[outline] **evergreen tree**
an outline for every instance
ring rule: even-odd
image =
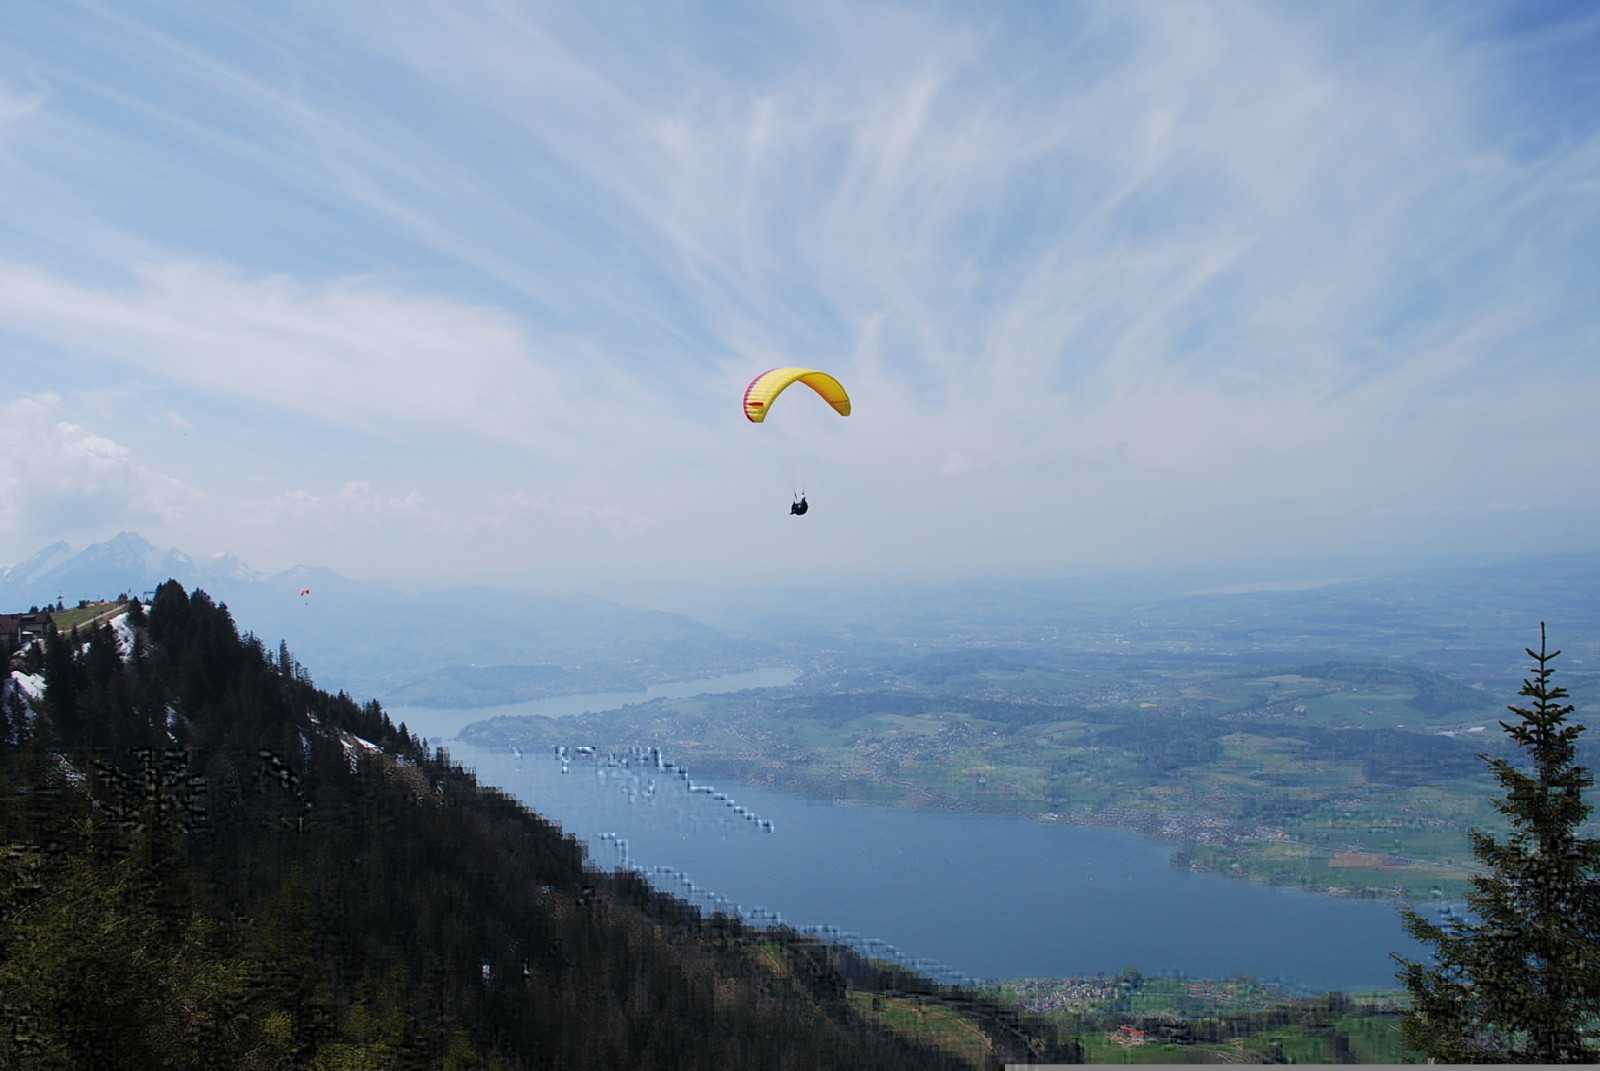
[[[1540,651],[1526,650],[1537,666],[1518,694],[1531,700],[1531,706],[1507,708],[1521,720],[1500,725],[1532,761],[1531,771],[1521,771],[1504,759],[1486,760],[1506,794],[1494,806],[1510,820],[1511,836],[1503,842],[1477,829],[1470,832],[1473,851],[1489,872],[1475,877],[1468,902],[1476,921],[1453,920],[1448,930],[1431,924],[1410,910],[1403,912],[1407,932],[1435,948],[1432,967],[1396,957],[1413,1001],[1403,1024],[1404,1043],[1439,1062],[1587,1063],[1600,1061],[1595,1028],[1600,1019],[1600,839],[1580,837],[1577,831],[1593,809],[1581,796],[1595,781],[1586,767],[1575,765],[1575,741],[1586,726],[1566,723],[1575,708],[1561,702],[1569,693],[1551,684],[1552,662],[1561,652],[1548,652],[1542,622]]]

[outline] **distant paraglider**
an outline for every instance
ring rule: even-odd
[[[743,405],[746,418],[753,423],[763,423],[779,395],[798,382],[811,388],[842,416],[850,416],[852,408],[851,401],[843,386],[830,374],[818,370],[795,367],[781,367],[764,372],[751,381],[744,394]],[[809,509],[803,485],[794,489],[795,499],[791,505],[790,514],[798,516],[805,515]]]

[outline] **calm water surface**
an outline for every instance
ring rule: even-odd
[[[695,695],[724,693],[753,688],[780,687],[792,683],[799,675],[796,670],[786,667],[769,667],[698,681],[674,682],[651,686],[645,691],[596,693],[561,696],[505,705],[462,709],[452,708],[394,706],[385,708],[395,723],[405,722],[411,731],[432,741],[448,741],[469,724],[502,716],[540,716],[556,718],[615,709],[657,698],[687,698]]]
[[[1121,831],[1046,824],[1027,819],[841,805],[735,783],[702,784],[670,764],[672,755],[516,755],[446,741],[454,757],[583,840],[597,865],[636,867],[661,888],[709,908],[736,910],[750,920],[834,931],[872,952],[895,955],[934,971],[972,978],[1050,977],[1139,967],[1147,972],[1181,971],[1196,977],[1252,976],[1317,990],[1396,988],[1390,952],[1423,959],[1423,949],[1403,932],[1396,907],[1388,902],[1339,900],[1176,869],[1167,864],[1170,848]],[[395,709],[390,715],[430,738],[440,738],[491,712],[447,710],[436,724],[428,711]],[[582,696],[566,698],[563,713],[606,708]],[[721,689],[718,681],[674,686],[687,695]]]

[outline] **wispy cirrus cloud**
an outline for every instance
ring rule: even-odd
[[[4,129],[7,125],[18,121],[35,112],[43,102],[43,93],[37,89],[27,90],[17,90],[0,82],[0,130]]]
[[[39,15],[14,35],[40,96],[0,173],[19,196],[0,205],[0,219],[31,243],[0,267],[0,308],[9,330],[89,378],[112,370],[196,392],[176,405],[191,419],[200,398],[240,398],[328,430],[317,442],[340,478],[411,489],[457,516],[493,514],[482,502],[521,502],[520,524],[553,519],[568,502],[637,515],[640,531],[676,532],[675,501],[706,503],[707,541],[754,546],[762,527],[723,499],[759,466],[733,400],[750,374],[778,363],[827,366],[852,387],[858,415],[817,435],[815,450],[862,509],[861,560],[915,543],[933,561],[964,562],[1004,527],[996,561],[1117,556],[1163,519],[1138,554],[1280,548],[1383,534],[1370,521],[1417,505],[1436,514],[1566,496],[1600,510],[1595,491],[1561,475],[1600,465],[1600,445],[1582,430],[1600,393],[1592,287],[1600,236],[1600,90],[1582,65],[1600,30],[1578,16],[1529,27],[1517,6],[1104,3],[1035,10],[823,2],[731,11],[693,4],[596,10],[471,3],[304,8],[292,19],[221,3],[203,13],[84,10],[71,35]],[[389,470],[350,435],[411,441]],[[119,183],[95,181],[94,160],[117,159]]]
[[[517,441],[559,438],[565,419],[559,411],[541,410],[539,400],[560,396],[564,373],[538,362],[514,319],[501,310],[396,291],[366,279],[338,279],[315,285],[284,276],[248,277],[215,265],[183,263],[133,265],[131,278],[121,285],[91,286],[14,262],[0,262],[0,313],[9,332],[127,366],[140,372],[226,395],[238,395],[330,422],[398,433],[415,424],[479,432],[489,438]]]

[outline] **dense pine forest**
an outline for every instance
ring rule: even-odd
[[[728,916],[706,917],[628,874],[591,871],[578,842],[393,723],[378,705],[320,691],[286,648],[239,632],[226,607],[170,581],[123,616],[19,648],[0,639],[0,1038],[0,1066],[11,1068],[932,1068],[961,1065],[951,1055],[876,1026],[846,989],[942,996],[984,1025],[990,1065],[1029,1057],[1068,1061],[1079,1053],[1056,1048],[992,1006],[799,934],[749,930]]]

